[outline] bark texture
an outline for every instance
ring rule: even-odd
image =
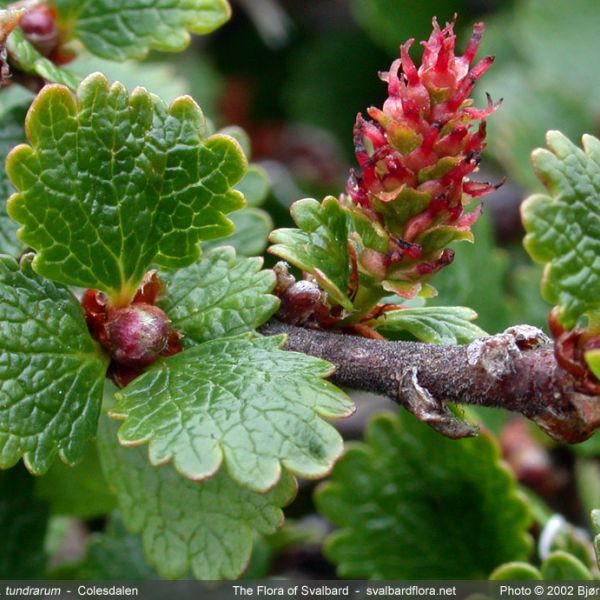
[[[534,421],[555,439],[568,443],[584,442],[600,425],[600,397],[586,393],[578,388],[578,382],[556,363],[552,342],[540,330],[526,325],[510,328],[503,333],[478,340],[463,346],[443,346],[421,343],[382,341],[288,325],[273,319],[260,329],[264,335],[287,334],[286,349],[305,353],[332,362],[337,369],[330,379],[338,385],[388,396],[444,435],[455,438],[477,434],[477,428],[456,418],[445,402],[502,408],[520,413]]]

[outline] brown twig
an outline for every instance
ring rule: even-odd
[[[477,434],[477,428],[456,418],[445,402],[501,408],[520,413],[534,421],[555,439],[569,444],[586,440],[600,425],[600,397],[581,392],[575,379],[556,363],[551,341],[538,329],[525,325],[511,328],[500,334],[477,340],[468,345],[456,346],[442,346],[422,343],[382,341],[288,325],[273,319],[259,330],[265,335],[287,334],[286,350],[301,352],[324,359],[335,365],[336,370],[331,379],[338,385],[385,395],[402,405],[423,421],[447,436],[457,438]]]

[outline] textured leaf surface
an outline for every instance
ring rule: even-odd
[[[373,327],[379,330],[385,335],[406,331],[419,340],[424,342],[447,345],[468,343],[480,337],[487,336],[486,332],[471,322],[478,317],[476,312],[466,307],[419,307],[390,311],[369,323]]]
[[[2,541],[2,550],[0,554],[0,579],[28,579],[41,577],[45,564],[44,543],[47,521],[47,508],[45,504],[35,499],[33,495],[34,479],[22,468],[18,466],[8,471],[0,472],[0,534]]]
[[[306,477],[317,477],[325,474],[342,451],[342,441],[337,431],[321,417],[344,417],[352,412],[353,404],[343,392],[322,378],[332,372],[330,364],[306,355],[279,350],[283,337],[240,337],[210,341],[162,361],[116,395],[119,402],[113,413],[116,418],[125,419],[119,431],[120,442],[129,445],[149,442],[150,462],[156,465],[172,460],[177,470],[194,480],[214,476],[224,459],[228,474],[242,485],[256,491],[267,491],[279,480],[282,466],[294,474]]]
[[[546,263],[542,285],[542,292],[546,300],[560,307],[559,318],[565,327],[571,328],[580,316],[600,308],[600,140],[586,134],[583,138],[583,150],[579,148],[558,131],[550,131],[547,135],[548,150],[539,149],[534,152],[532,158],[536,172],[548,190],[550,195],[535,194],[526,200],[522,208],[523,223],[527,232],[524,243],[527,250],[536,261]]]
[[[64,461],[71,464],[80,459],[85,450],[86,442],[95,432],[107,362],[99,353],[96,345],[89,335],[81,307],[69,290],[34,275],[28,260],[23,261],[22,271],[13,259],[0,257],[0,445],[0,468],[12,467],[22,456],[29,470],[37,474],[47,471],[58,452]]]
[[[200,34],[209,33],[227,21],[230,15],[230,8],[226,0],[128,0],[124,2],[120,0],[54,0],[63,21],[91,52],[102,57],[120,61],[132,58],[143,58],[150,48],[165,51],[182,51],[188,44],[190,40],[189,32]]]
[[[69,70],[58,66],[38,52],[34,47],[27,39],[19,27],[12,32],[7,41],[7,48],[13,59],[21,70],[33,75],[37,75],[46,81],[49,82],[62,84],[72,89],[76,88],[80,81],[80,77],[73,73]]]
[[[7,158],[7,171],[18,192],[9,199],[8,213],[23,226],[19,233],[21,239],[39,252],[33,264],[37,272],[62,283],[102,290],[117,301],[130,300],[151,262],[170,268],[187,266],[199,257],[198,241],[229,234],[233,227],[223,214],[244,206],[242,195],[230,188],[245,174],[246,162],[238,144],[232,138],[216,135],[205,139],[203,114],[190,97],[179,98],[167,108],[158,98],[137,87],[130,96],[118,82],[110,86],[101,74],[93,74],[84,80],[75,97],[63,86],[47,86],[37,97],[28,114],[26,129],[30,145],[16,147]]]
[[[111,512],[116,506],[115,496],[111,493],[103,476],[95,446],[88,443],[82,460],[74,467],[67,466],[60,462],[56,462],[44,476],[36,479],[36,496],[47,501],[53,514],[67,515],[85,519],[91,519],[101,517]]]
[[[283,520],[281,508],[290,501],[296,490],[294,478],[284,473],[278,485],[264,495],[241,488],[222,470],[213,478],[205,482],[194,482],[182,477],[169,465],[159,468],[149,465],[145,450],[138,448],[124,448],[118,444],[114,425],[103,417],[99,430],[99,449],[105,475],[116,489],[124,522],[131,531],[141,534],[147,561],[162,577],[177,578],[191,571],[197,579],[235,578],[242,572],[250,557],[254,530],[264,534],[273,533]]]
[[[186,338],[198,343],[222,337],[240,334],[254,329],[265,322],[277,310],[279,303],[276,297],[270,294],[275,284],[275,276],[272,270],[261,270],[263,259],[238,257],[232,248],[224,247],[207,252],[198,263],[175,272],[167,272],[159,276],[167,286],[165,298],[160,305],[172,321],[174,328],[183,333]]]
[[[17,225],[8,216],[6,212],[6,201],[14,189],[11,185],[4,169],[4,163],[9,152],[13,147],[25,140],[25,134],[23,125],[27,108],[19,106],[4,113],[0,118],[0,173],[0,253],[16,256],[23,250],[23,245],[16,237]]]
[[[529,516],[525,503],[518,495],[515,480],[501,464],[499,449],[488,435],[457,441],[444,438],[405,412],[398,416],[382,415],[373,419],[367,427],[366,443],[353,445],[334,469],[332,481],[321,487],[316,498],[319,511],[342,528],[331,536],[326,543],[326,555],[337,564],[340,576],[379,579],[483,579],[502,562],[526,559],[531,548],[527,533]]]
[[[349,230],[347,214],[335,198],[329,196],[321,204],[313,199],[301,200],[292,205],[291,213],[298,229],[287,228],[275,230],[269,238],[274,245],[269,248],[269,252],[287,261],[293,265],[313,275],[317,281],[328,293],[332,299],[349,310],[353,307],[347,293],[350,270],[347,243]]]

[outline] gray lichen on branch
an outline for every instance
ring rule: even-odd
[[[264,335],[287,334],[286,350],[304,353],[330,361],[337,368],[331,380],[338,385],[358,390],[369,391],[389,397],[441,433],[453,438],[475,435],[477,431],[475,427],[457,419],[447,406],[447,402],[501,408],[522,414],[535,422],[552,437],[562,442],[573,443],[584,441],[600,426],[600,397],[581,392],[574,378],[557,364],[552,343],[540,330],[526,325],[509,328],[503,333],[477,340],[468,345],[444,346],[422,343],[373,340],[335,332],[296,327],[273,319],[259,330]]]

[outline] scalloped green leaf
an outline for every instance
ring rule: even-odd
[[[53,514],[73,516],[82,519],[92,519],[101,517],[111,512],[116,507],[116,499],[109,489],[102,473],[95,445],[90,443],[86,447],[83,457],[79,463],[73,467],[67,466],[60,462],[55,462],[45,475],[36,479],[36,496],[44,500],[48,503]]]
[[[58,453],[67,464],[74,464],[84,455],[87,440],[94,435],[101,401],[107,360],[89,334],[80,304],[69,290],[37,276],[32,272],[29,255],[19,266],[13,258],[0,257],[0,388],[0,468],[9,468],[22,457],[28,469],[35,474],[46,473]]]
[[[321,202],[308,198],[295,202],[289,210],[298,228],[286,228],[273,231],[269,239],[273,244],[268,251],[304,271],[310,273],[335,302],[342,305],[346,310],[351,310],[352,303],[347,294],[350,272],[348,248],[349,223],[347,214],[336,198],[328,197]]]
[[[22,225],[18,236],[38,252],[33,264],[38,273],[65,284],[102,290],[117,304],[130,300],[151,263],[170,268],[180,268],[196,261],[201,253],[197,242],[229,234],[234,227],[224,214],[243,207],[243,196],[232,188],[246,172],[246,161],[237,142],[225,136],[216,135],[206,138],[203,114],[193,100],[187,96],[177,99],[167,108],[159,98],[138,87],[130,94],[119,82],[112,85],[100,74],[92,74],[81,83],[76,96],[63,86],[49,85],[37,96],[28,114],[25,128],[30,144],[16,147],[7,158],[7,173],[18,191],[9,199],[8,214]]]
[[[477,313],[466,307],[441,307],[421,307],[401,309],[387,312],[370,322],[368,324],[387,336],[406,331],[421,341],[429,343],[448,345],[469,343],[478,338],[489,335],[476,325],[470,322],[477,318]]]
[[[325,475],[342,452],[342,438],[323,418],[345,417],[353,412],[353,404],[343,392],[322,378],[331,374],[333,367],[327,362],[303,354],[279,350],[285,339],[281,336],[265,337],[246,335],[206,342],[160,362],[117,394],[117,405],[110,414],[124,421],[119,430],[119,440],[126,445],[136,445],[148,442],[150,462],[156,466],[171,461],[179,472],[192,479],[200,480],[214,476],[224,461],[228,474],[241,485],[257,492],[263,492],[273,487],[279,479],[283,467],[295,475],[312,478]]]
[[[581,580],[592,580],[593,576],[587,567],[577,558],[571,554],[563,551],[556,551],[549,555],[547,559],[541,564],[541,570],[544,580],[564,580],[568,581]]]
[[[185,49],[190,41],[189,32],[197,34],[208,34],[223,24],[230,18],[231,10],[227,0],[128,0],[124,2],[120,0],[54,0],[63,26],[73,37],[77,37],[90,52],[104,58],[121,61],[134,58],[139,59],[144,57],[150,49],[173,52]]]
[[[29,579],[42,577],[46,559],[44,548],[44,541],[47,525],[47,505],[34,498],[34,479],[22,468],[18,466],[8,471],[0,472],[0,537],[2,541],[2,552],[0,552],[0,579]]]
[[[270,186],[269,176],[264,168],[255,164],[251,164],[244,178],[237,184],[236,189],[240,191],[245,197],[248,206],[253,207],[260,206],[265,200],[269,192]]]
[[[16,28],[11,34],[7,41],[7,48],[19,69],[27,73],[38,76],[48,82],[62,84],[74,90],[79,84],[82,78],[69,70],[59,66],[39,53],[31,43],[29,42],[20,28]]]
[[[292,499],[296,491],[295,479],[284,472],[278,484],[265,494],[254,493],[239,486],[222,470],[210,480],[203,482],[194,482],[182,477],[169,465],[157,469],[148,463],[146,452],[140,448],[125,448],[117,443],[114,425],[104,418],[100,421],[98,444],[105,475],[116,490],[124,522],[130,531],[141,535],[147,561],[164,578],[179,578],[191,571],[197,579],[211,579],[234,578],[240,575],[250,558],[254,531],[264,534],[273,533],[283,522],[282,508]]]
[[[17,225],[8,216],[6,212],[6,201],[14,190],[9,181],[3,166],[7,155],[12,148],[26,139],[23,125],[27,108],[23,106],[17,106],[0,115],[0,163],[2,167],[0,171],[0,253],[18,256],[23,250],[23,245],[16,236]]]
[[[510,562],[500,566],[493,571],[489,578],[490,580],[501,581],[509,580],[516,581],[543,580],[542,573],[534,566],[524,562]]]
[[[275,285],[275,276],[272,270],[261,270],[263,259],[237,257],[234,248],[223,247],[207,252],[198,263],[175,272],[166,272],[159,277],[167,285],[167,292],[160,305],[170,318],[175,329],[183,333],[186,338],[196,343],[200,343],[217,338],[241,334],[253,330],[268,320],[276,311],[279,305],[278,299],[270,293]]]
[[[329,536],[325,546],[326,556],[337,565],[341,577],[383,579],[485,579],[496,566],[505,562],[526,559],[532,544],[527,533],[530,517],[526,504],[518,493],[514,478],[501,462],[499,448],[490,435],[456,441],[442,437],[407,413],[396,415],[380,415],[371,420],[366,429],[366,442],[352,445],[336,466],[330,482],[321,486],[316,496],[318,510],[341,529]]]
[[[527,198],[522,207],[522,217],[527,234],[524,241],[525,247],[534,260],[546,264],[542,284],[542,294],[546,300],[559,306],[559,319],[566,328],[572,328],[580,316],[600,309],[600,207],[600,140],[590,135],[583,135],[583,150],[579,148],[559,131],[549,131],[546,138],[548,149],[538,149],[533,152],[532,159],[537,174],[548,190],[549,195],[536,194]]]

